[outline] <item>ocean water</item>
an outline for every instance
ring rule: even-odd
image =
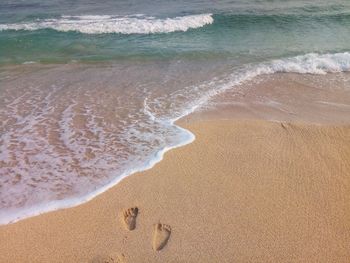
[[[258,76],[286,72],[305,74],[324,74],[350,71],[350,2],[346,0],[327,1],[323,0],[302,1],[298,0],[153,1],[29,0],[1,0],[0,6],[0,225],[52,210],[76,205],[90,199],[114,185],[127,175],[149,168],[159,161],[167,150],[194,141],[194,135],[176,125],[175,121],[202,107],[216,95],[231,89]]]

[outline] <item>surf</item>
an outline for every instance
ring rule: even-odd
[[[212,14],[203,14],[183,16],[179,16],[172,18],[158,18],[150,16],[146,16],[137,14],[139,15],[121,16],[99,15],[64,16],[59,17],[61,18],[39,20],[32,22],[9,24],[0,24],[0,31],[11,30],[19,30],[32,31],[44,29],[52,29],[61,32],[68,32],[72,31],[87,34],[104,34],[108,33],[129,34],[149,34],[179,32],[185,32],[190,29],[196,29],[213,23],[214,21]]]

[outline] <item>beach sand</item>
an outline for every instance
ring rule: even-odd
[[[319,125],[249,120],[218,120],[214,121],[200,121],[180,124],[196,134],[196,140],[191,144],[166,153],[163,160],[150,170],[130,176],[108,191],[89,202],[74,208],[52,212],[0,227],[0,262],[295,262],[350,262],[350,125]],[[135,229],[130,231],[123,217],[131,215],[136,219]],[[160,227],[165,227],[166,232],[156,234],[158,240],[154,240],[154,231]],[[160,251],[155,251],[153,246],[167,240]],[[123,214],[124,209],[137,207],[137,211],[131,210]]]

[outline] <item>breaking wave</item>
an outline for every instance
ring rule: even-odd
[[[212,24],[214,20],[211,14],[201,14],[197,15],[191,15],[179,17],[161,19],[142,15],[122,16],[96,15],[70,16],[62,16],[56,19],[50,19],[38,20],[34,22],[7,24],[0,24],[0,31],[9,30],[22,30],[33,31],[43,29],[51,29],[63,32],[74,31],[87,34],[100,34],[109,33],[132,34],[143,34],[164,33],[168,33],[180,31],[184,32],[190,29],[200,28],[208,24]]]

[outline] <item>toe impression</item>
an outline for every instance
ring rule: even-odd
[[[136,227],[136,220],[138,213],[138,208],[136,207],[131,207],[133,208],[125,209],[123,212],[123,216],[122,218],[125,226],[127,230],[134,230]]]

